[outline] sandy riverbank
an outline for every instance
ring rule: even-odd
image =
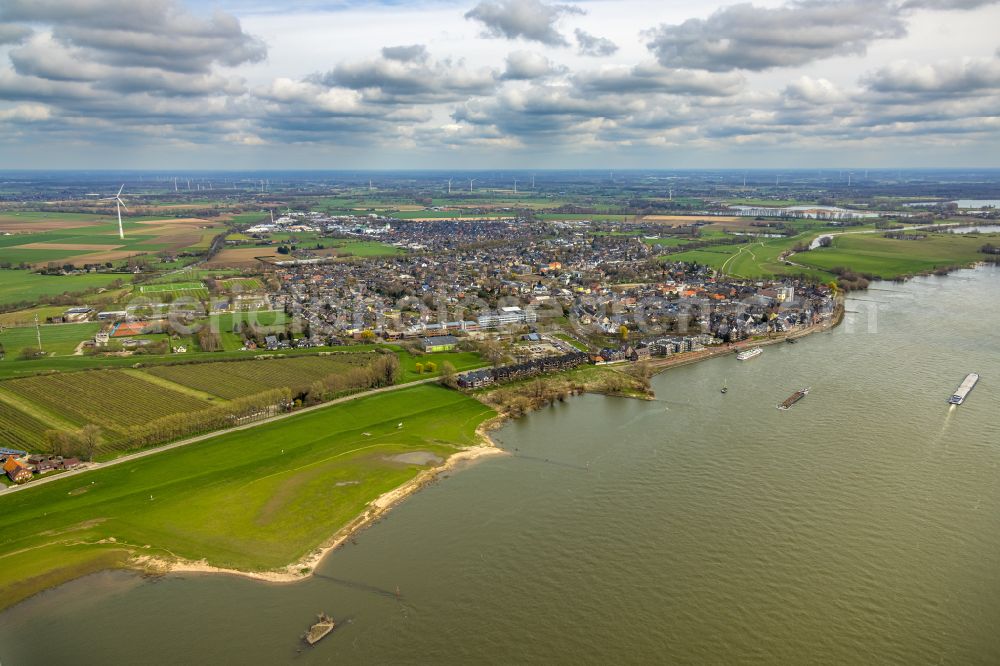
[[[360,531],[376,522],[395,506],[422,488],[436,480],[442,474],[484,458],[508,454],[494,444],[487,431],[496,427],[494,418],[482,423],[476,430],[484,444],[458,451],[438,466],[421,471],[407,483],[383,494],[370,502],[365,511],[339,530],[328,540],[303,558],[280,569],[265,571],[247,571],[213,566],[203,560],[197,561],[140,555],[133,558],[130,563],[133,567],[151,574],[201,573],[235,575],[273,583],[288,583],[298,581],[308,577],[328,554],[350,539]]]

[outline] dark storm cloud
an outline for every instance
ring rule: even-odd
[[[483,23],[486,36],[511,39],[521,38],[553,46],[568,46],[568,41],[556,28],[557,21],[563,16],[569,14],[584,14],[581,9],[573,5],[549,4],[536,0],[482,0],[478,5],[465,14],[465,18]]]
[[[576,29],[574,34],[578,45],[578,52],[582,55],[598,57],[610,56],[617,52],[619,48],[614,42],[609,39],[593,35],[581,29]]]
[[[883,0],[802,0],[774,8],[765,8],[746,3],[729,6],[719,10],[706,19],[690,19],[678,25],[662,25],[647,32],[647,46],[664,66],[724,71],[740,69],[759,71],[777,67],[799,66],[820,59],[840,55],[863,54],[874,40],[903,37],[907,31],[895,8]]]

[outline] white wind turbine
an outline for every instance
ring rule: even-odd
[[[125,208],[126,212],[129,212],[123,201],[120,197],[124,187],[123,183],[118,193],[113,197],[102,199],[106,201],[115,201],[116,203],[118,222],[119,235],[120,239],[124,240],[124,235],[121,214],[121,209]]]

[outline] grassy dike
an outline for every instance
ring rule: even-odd
[[[40,591],[100,569],[137,566],[139,562],[198,562],[210,568],[250,572],[309,572],[303,563],[346,527],[359,527],[377,499],[415,483],[453,455],[482,441],[476,428],[496,415],[494,410],[462,394],[434,385],[421,385],[336,405],[247,430],[226,434],[143,459],[0,496],[0,609]],[[420,452],[409,460],[398,456]]]

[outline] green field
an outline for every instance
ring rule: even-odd
[[[579,351],[585,352],[589,351],[587,346],[571,337],[568,335],[561,333],[557,333],[553,336],[569,344],[573,347]]]
[[[244,293],[250,291],[260,291],[264,289],[264,285],[258,278],[231,278],[220,280],[220,286],[227,291],[235,291],[239,293]]]
[[[795,255],[794,262],[825,270],[840,267],[886,279],[890,279],[969,264],[983,258],[978,249],[988,241],[988,237],[957,234],[933,234],[922,240],[901,240],[886,238],[879,234],[847,234],[834,237],[830,248],[820,248]]]
[[[232,399],[251,395],[271,389],[288,387],[306,390],[312,382],[351,368],[368,365],[372,357],[368,354],[336,354],[328,356],[295,357],[274,359],[170,365],[151,367],[145,372],[172,382],[226,399]]]
[[[95,322],[45,325],[39,327],[43,350],[50,354],[72,354],[79,343],[92,338],[101,329],[102,324]],[[37,349],[37,337],[34,325],[11,328],[5,328],[0,334],[0,342],[6,350],[6,358],[0,361],[0,365],[8,363],[30,363],[34,361],[19,361],[16,355],[25,348]]]
[[[219,566],[247,570],[273,569],[287,565],[309,553],[360,513],[371,500],[413,478],[425,466],[392,458],[408,452],[424,452],[444,458],[461,447],[476,443],[475,428],[494,412],[475,400],[436,386],[420,386],[328,407],[247,430],[223,435],[148,458],[60,480],[35,488],[0,496],[0,607],[12,604],[40,590],[102,568],[121,565],[129,553],[200,560]]]
[[[137,365],[144,367],[176,363],[180,360],[194,360],[190,354],[179,358],[176,354],[111,357],[84,355],[78,356],[69,355],[47,356],[37,360],[24,361],[0,362],[0,379],[33,376],[40,374],[59,372],[70,372],[95,369],[110,369],[131,368]],[[253,352],[214,352],[203,358],[213,361],[231,359],[250,360],[259,355],[306,356],[315,356],[318,350],[312,349],[292,349],[272,351],[260,350]],[[370,345],[353,345],[335,348],[339,352],[371,351],[375,347]]]
[[[440,375],[443,362],[450,362],[459,372],[484,366],[486,362],[475,352],[446,352],[427,354],[423,356],[415,356],[403,351],[397,352],[400,360],[401,376],[399,382],[403,383]],[[417,363],[427,364],[429,362],[436,363],[437,369],[434,373],[425,372],[421,374],[417,374],[415,367]]]
[[[0,305],[28,302],[34,302],[45,296],[55,296],[65,293],[78,293],[105,287],[118,280],[128,281],[130,276],[122,274],[96,273],[62,276],[43,275],[24,270],[0,270]]]
[[[0,313],[0,328],[15,326],[33,326],[36,315],[42,324],[50,317],[60,316],[68,308],[65,306],[57,306],[43,306],[14,311],[5,313]]]
[[[97,221],[111,221],[111,216],[87,213],[42,212],[34,211],[23,211],[9,212],[5,211],[0,213],[0,217],[11,220],[22,221],[48,220],[67,221],[78,221],[84,224]]]
[[[807,243],[820,233],[811,232],[800,234],[794,237],[756,240],[740,245],[730,245],[712,246],[665,255],[663,259],[667,261],[686,261],[708,266],[735,277],[754,278],[804,274],[820,281],[829,281],[833,276],[828,273],[810,268],[786,265],[778,257],[783,253],[789,251],[798,243]],[[803,255],[796,255],[796,262]]]

